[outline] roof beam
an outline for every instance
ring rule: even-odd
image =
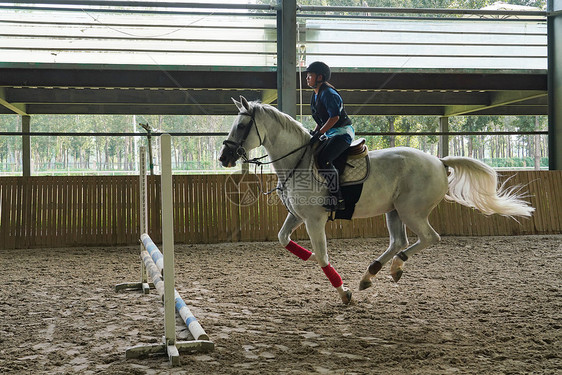
[[[26,110],[26,106],[23,104],[13,104],[7,101],[6,98],[6,92],[5,94],[6,89],[2,87],[0,87],[0,105],[15,113],[23,116],[27,115]]]
[[[338,90],[349,89],[363,89],[372,90],[376,89],[413,90],[482,90],[486,91],[503,90],[547,90],[546,72],[526,73],[522,72],[502,73],[475,73],[461,70],[448,73],[429,73],[421,69],[419,72],[399,72],[339,72],[333,74],[331,81]]]
[[[58,69],[53,67],[15,68],[0,67],[0,114],[111,114],[230,115],[234,113],[230,98],[243,95],[250,100],[260,100],[265,103],[278,104],[276,76],[275,72],[257,69],[244,71],[234,70],[182,70],[177,68],[164,71],[161,67],[96,69],[62,66]],[[541,72],[534,73],[508,72],[494,74],[457,71],[441,73],[420,71],[376,72],[369,71],[347,72],[339,71],[334,76],[334,84],[344,96],[349,113],[353,115],[398,115],[451,116],[466,114],[481,115],[495,114],[502,115],[535,115],[547,113],[546,75]],[[303,114],[308,115],[311,90],[303,87]],[[294,91],[299,98],[299,88]]]
[[[132,114],[143,115],[235,115],[237,112],[235,107],[231,102],[226,104],[200,105],[189,104],[179,105],[162,105],[140,104],[135,105],[127,104],[61,104],[29,104],[27,107],[29,114],[74,114],[89,115],[93,114],[126,115],[134,115]]]
[[[243,88],[252,89],[277,88],[276,72],[248,70],[244,71],[202,71],[192,70],[188,71],[168,70],[164,67],[155,67],[151,69],[140,70],[122,69],[89,69],[67,68],[58,69],[54,68],[48,68],[28,69],[24,68],[0,69],[0,86],[58,87],[125,88],[142,87],[146,88],[199,89]]]
[[[20,88],[6,88],[5,100],[15,103],[42,104],[82,103],[101,104],[115,104],[119,103],[128,104],[205,104],[228,103],[231,97],[245,96],[249,100],[261,99],[263,103],[271,104],[277,100],[277,91],[273,89],[257,90],[217,89],[198,89],[194,90],[182,89],[151,89],[137,88],[133,89],[83,88],[48,88],[40,87],[36,88],[22,87]],[[375,105],[459,105],[463,104],[482,105],[487,105],[489,101],[489,94],[485,92],[476,92],[456,90],[452,91],[441,91],[431,90],[427,91],[383,90],[340,90],[347,103],[370,106]],[[308,104],[312,90],[303,90],[304,100]]]
[[[115,88],[67,88],[53,87],[49,88],[41,87],[34,88],[26,87],[19,88],[6,88],[6,99],[13,103],[44,104],[108,104],[152,104],[156,105],[177,104],[198,104],[202,105],[230,103],[230,98],[243,95],[249,100],[275,101],[276,95],[276,90],[218,89],[163,89],[129,88],[125,89]],[[274,98],[269,90],[275,94]]]
[[[488,105],[470,105],[450,106],[446,107],[444,116],[448,117],[464,115],[469,115],[473,113],[486,110],[497,107],[504,106],[532,99],[543,97],[547,95],[544,91],[534,90],[530,90],[526,91],[514,91],[494,92],[490,93],[490,101]]]
[[[489,100],[489,94],[486,92],[458,90],[339,90],[345,98],[346,106],[350,103],[354,103],[367,106],[378,105],[384,106],[389,105],[398,105],[403,106],[412,105],[417,106],[470,105],[487,105]]]

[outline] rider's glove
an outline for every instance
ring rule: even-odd
[[[312,133],[312,138],[310,140],[310,145],[313,145],[321,140],[319,139],[324,135],[317,131],[316,133],[315,131],[313,135]]]

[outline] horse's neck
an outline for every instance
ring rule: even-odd
[[[307,168],[311,155],[308,148],[297,149],[303,146],[309,140],[299,140],[300,137],[291,137],[286,134],[279,134],[271,145],[263,144],[271,160],[274,161],[273,166],[279,177],[281,177],[289,173],[296,168]],[[290,155],[287,155],[295,150],[298,150]]]
[[[310,138],[298,133],[288,131],[284,128],[275,124],[269,124],[268,129],[276,129],[268,132],[268,136],[264,142],[264,146],[271,160],[276,161],[272,164],[279,177],[283,177],[296,168],[307,168],[311,155],[308,148],[303,148],[286,157],[286,155],[308,143]]]

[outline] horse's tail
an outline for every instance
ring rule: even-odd
[[[522,199],[524,195],[521,191],[521,186],[506,187],[504,183],[498,187],[497,175],[496,171],[484,163],[474,159],[469,158],[448,156],[440,159],[444,165],[452,168],[448,178],[449,190],[445,199],[459,203],[468,207],[475,208],[487,215],[498,214],[509,217],[520,216],[529,217],[535,209],[529,205],[529,203]]]

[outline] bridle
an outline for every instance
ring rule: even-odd
[[[260,160],[268,156],[266,155],[251,159],[248,158],[246,150],[243,146],[253,126],[255,127],[259,139],[259,143],[258,147],[263,145],[263,140],[262,138],[255,120],[255,113],[250,114],[246,113],[239,113],[251,117],[251,121],[249,122],[241,140],[242,141],[236,142],[228,139],[222,142],[225,147],[231,154],[235,154],[243,159],[243,162],[253,164],[259,166],[271,164],[283,159],[295,153],[300,150],[309,146],[309,142],[274,160],[267,162],[261,162]],[[304,156],[304,152],[299,161],[298,165]]]
[[[230,153],[242,158],[245,163],[251,162],[248,158],[246,149],[244,148],[244,144],[246,141],[252,128],[255,127],[259,140],[259,146],[263,145],[263,141],[261,135],[257,126],[255,123],[255,113],[250,114],[246,113],[239,113],[252,117],[246,128],[242,138],[239,142],[236,142],[228,139],[222,142],[223,144]]]
[[[255,127],[259,139],[259,143],[258,147],[263,145],[263,140],[255,120],[255,112],[251,114],[245,113],[238,113],[241,114],[246,115],[251,117],[251,121],[249,122],[241,140],[237,142],[228,139],[222,142],[229,153],[234,154],[242,158],[244,163],[248,163],[256,165],[256,167],[271,164],[283,159],[303,149],[305,149],[295,166],[281,184],[281,188],[279,186],[264,194],[269,194],[276,190],[282,190],[287,182],[289,180],[300,165],[306,153],[306,148],[312,145],[308,142],[305,144],[274,160],[267,162],[259,161],[269,155],[264,155],[260,157],[249,159],[245,147],[244,149],[244,144],[248,137],[252,127]]]

